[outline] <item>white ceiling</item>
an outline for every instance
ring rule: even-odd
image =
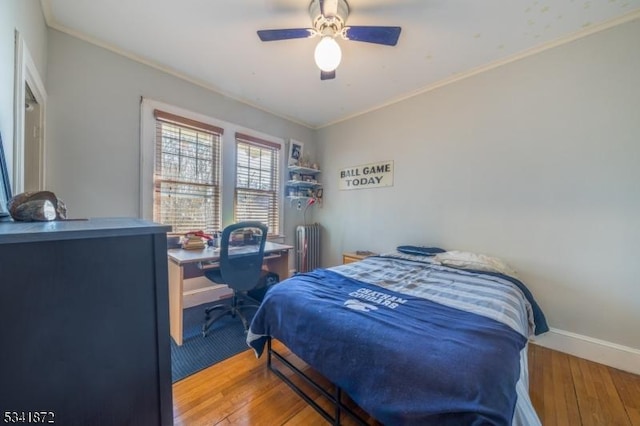
[[[308,13],[309,0],[42,0],[45,17],[49,26],[116,51],[247,103],[313,128],[321,127],[399,100],[469,74],[599,29],[640,16],[640,0],[348,0],[351,12],[346,25],[368,25],[401,26],[402,30],[397,46],[391,47],[338,39],[344,54],[335,80],[321,81],[312,54],[319,39],[298,39],[263,43],[259,39],[255,30],[264,29],[312,27]]]

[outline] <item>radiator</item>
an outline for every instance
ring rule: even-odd
[[[317,223],[309,225],[300,225],[296,228],[295,251],[295,263],[297,272],[306,272],[314,269],[320,267],[320,242],[321,226]]]

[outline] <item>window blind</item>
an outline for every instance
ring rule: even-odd
[[[236,181],[234,211],[236,221],[252,220],[262,222],[268,226],[270,235],[279,235],[280,211],[279,162],[281,145],[240,133],[236,133]]]
[[[154,114],[156,121],[156,136],[154,178],[154,221],[171,226],[174,233],[183,233],[195,230],[202,230],[208,233],[221,229],[220,162],[220,143],[224,129],[155,109]]]

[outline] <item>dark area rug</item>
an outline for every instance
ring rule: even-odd
[[[183,315],[183,346],[177,346],[171,338],[172,383],[176,382],[214,364],[246,350],[251,350],[246,343],[246,336],[240,319],[227,315],[214,322],[211,326],[206,337],[201,335],[201,328],[204,321],[205,308],[214,304],[206,304],[185,309]],[[244,312],[249,321],[255,310],[247,308]]]

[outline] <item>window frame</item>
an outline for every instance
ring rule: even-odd
[[[210,234],[220,229],[222,224],[222,190],[221,179],[222,159],[220,153],[225,129],[164,111],[160,109],[154,109],[154,116],[156,123],[156,137],[154,169],[154,220],[160,221],[165,214],[170,217],[165,224],[173,226],[173,233],[179,227],[181,233],[197,230],[202,230]],[[175,208],[175,203],[181,203],[181,199],[186,201],[188,208],[197,208],[190,217],[197,219],[192,223],[179,220],[180,210]],[[186,164],[192,164],[192,173],[184,172],[183,167],[189,168]],[[174,161],[165,164],[165,154]],[[158,165],[166,165],[168,169],[159,171]],[[178,152],[168,153],[172,144]],[[188,191],[186,197],[177,195],[184,190]],[[200,167],[205,171],[205,181],[201,175]],[[169,209],[165,211],[161,208],[168,202]],[[179,170],[171,171],[171,163]],[[205,164],[210,162],[210,167]]]
[[[282,217],[284,213],[283,206],[283,189],[284,183],[282,178],[283,172],[283,145],[274,143],[267,140],[239,132],[235,132],[235,149],[236,159],[234,167],[234,216],[234,222],[240,219],[236,216],[238,208],[238,199],[239,191],[252,192],[260,192],[266,194],[271,194],[270,197],[275,197],[274,203],[276,216],[275,220],[270,220],[271,211],[267,212],[267,224],[269,227],[269,236],[273,237],[281,235]],[[240,144],[252,146],[261,149],[271,150],[276,160],[275,181],[275,188],[272,190],[260,190],[248,187],[239,187],[237,168],[240,166],[238,160],[238,151]],[[271,222],[275,222],[277,227],[274,232]],[[271,177],[274,178],[274,172],[271,168]]]
[[[284,139],[257,131],[237,124],[221,120],[156,100],[142,97],[140,105],[140,167],[139,186],[140,194],[139,217],[153,221],[153,196],[154,186],[153,179],[155,155],[155,119],[153,115],[154,109],[160,109],[167,112],[224,129],[220,148],[221,164],[221,175],[220,179],[222,214],[222,228],[235,222],[234,211],[236,153],[235,144],[235,136],[236,132],[265,140],[280,146],[279,163],[279,178],[278,203],[280,211],[279,224],[279,237],[283,237],[285,211],[284,206],[284,184],[286,180],[285,149],[286,145]]]

